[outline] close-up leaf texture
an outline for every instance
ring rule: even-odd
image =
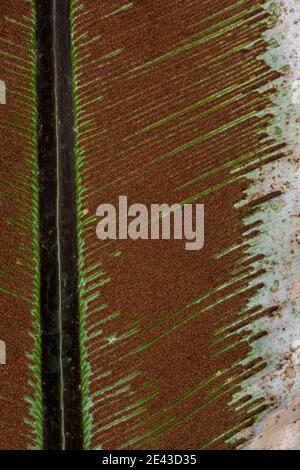
[[[299,356],[300,342],[299,291],[299,189],[298,136],[300,100],[293,100],[293,93],[299,92],[300,4],[298,0],[132,0],[0,0],[0,79],[6,85],[6,103],[0,105],[0,338],[6,345],[6,364],[0,366],[0,449],[24,449],[67,448],[126,450],[149,449],[228,450],[249,448],[270,448],[273,434],[277,447],[300,448]],[[98,205],[108,203],[118,207],[120,195],[128,197],[128,204],[204,204],[205,213],[205,238],[202,250],[187,251],[184,240],[98,240],[96,233]],[[52,285],[51,268],[58,269],[58,295]],[[46,291],[54,297],[53,309],[45,305]],[[275,408],[283,422],[272,422]],[[57,354],[51,355],[51,345],[58,344]],[[53,114],[54,129],[46,133]],[[48,4],[49,15],[43,16],[43,7]],[[70,105],[62,90],[70,91]],[[53,197],[53,213],[46,213]],[[58,246],[47,245],[52,236]],[[74,223],[65,223],[74,212]],[[290,443],[283,432],[294,436]],[[43,65],[53,63],[49,73]],[[47,87],[53,86],[53,101]],[[61,45],[64,33],[70,37]],[[68,14],[65,26],[62,11]],[[52,442],[53,430],[59,439]],[[52,376],[57,380],[51,390]]]

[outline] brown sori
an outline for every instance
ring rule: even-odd
[[[230,438],[252,423],[267,405],[263,400],[252,401],[245,395],[243,407],[229,405],[244,380],[266,366],[262,358],[250,359],[252,344],[258,336],[240,328],[277,307],[247,309],[248,301],[262,286],[255,263],[260,255],[243,260],[248,241],[260,232],[260,223],[245,227],[244,217],[259,209],[263,199],[257,199],[250,205],[237,207],[250,183],[244,176],[250,170],[283,156],[284,149],[276,141],[265,139],[267,126],[271,118],[269,109],[272,86],[262,92],[262,87],[276,79],[278,75],[260,58],[268,46],[263,34],[270,26],[270,16],[262,0],[191,1],[175,0],[112,1],[70,0],[72,82],[75,143],[77,226],[77,284],[80,357],[80,393],[82,421],[83,448],[91,449],[231,449]],[[21,1],[5,7],[0,19],[3,57],[0,77],[9,85],[8,105],[1,108],[1,216],[1,303],[0,338],[6,341],[9,356],[7,365],[1,369],[1,448],[43,447],[43,412],[42,414],[40,303],[39,217],[37,139],[36,33],[35,4]],[[127,195],[129,203],[205,204],[205,245],[201,251],[185,251],[184,240],[97,240],[95,211],[100,203],[113,203],[117,208],[120,195]],[[230,337],[222,333],[226,327],[233,333]]]

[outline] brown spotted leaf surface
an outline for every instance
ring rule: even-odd
[[[266,196],[256,195],[251,204],[239,205],[251,183],[245,173],[285,156],[284,145],[267,136],[267,127],[271,119],[270,101],[275,89],[271,86],[280,73],[271,69],[262,56],[269,46],[264,35],[274,21],[262,0],[97,0],[71,0],[72,31],[73,89],[77,160],[78,250],[82,400],[84,449],[232,449],[231,437],[252,424],[268,404],[263,399],[247,396],[233,406],[232,398],[246,378],[253,376],[265,367],[265,360],[258,355],[250,355],[257,339],[265,333],[240,329],[260,317],[271,315],[277,306],[249,308],[248,301],[264,286],[259,277],[262,271],[254,262],[260,259],[260,253],[245,257],[248,242],[260,232],[260,221],[246,226],[245,217],[258,211],[264,200],[271,200],[281,194],[271,189]],[[0,79],[5,81],[8,89],[7,105],[0,107],[0,233],[0,337],[7,345],[7,364],[0,367],[0,448],[42,448],[42,422],[40,364],[38,226],[38,201],[36,155],[35,75],[34,2],[20,1],[0,3]],[[128,196],[128,204],[178,203],[205,204],[205,245],[200,251],[186,251],[185,240],[98,240],[96,234],[96,208],[103,203],[118,205],[119,196]]]

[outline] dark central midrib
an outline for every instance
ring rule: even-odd
[[[45,449],[82,449],[82,432],[79,341],[79,311],[77,289],[76,187],[75,182],[74,127],[72,92],[71,34],[70,29],[70,8],[69,1],[50,0],[37,0],[37,77],[39,141],[40,228],[41,281],[42,366],[44,427],[43,432]]]

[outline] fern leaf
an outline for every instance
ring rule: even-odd
[[[1,429],[1,448],[60,449],[213,449],[256,448],[262,441],[267,448],[274,446],[270,437],[274,406],[297,407],[299,323],[297,317],[299,269],[297,265],[298,170],[297,111],[290,106],[297,98],[297,63],[284,52],[293,46],[295,30],[288,34],[285,24],[296,25],[297,9],[286,9],[281,3],[262,0],[191,1],[147,0],[142,2],[75,0],[64,1],[20,0],[14,5],[1,6],[0,85],[7,88],[7,103],[1,106],[0,179],[1,237],[0,258],[0,346],[7,348],[7,365],[0,365]],[[106,240],[97,239],[97,207],[106,202],[117,208],[123,195],[129,204],[205,205],[205,241],[202,250],[187,251],[184,239],[128,239],[122,236]],[[283,447],[280,431],[274,429],[276,446]],[[280,424],[286,420],[286,409],[280,409]]]
[[[41,366],[40,280],[38,155],[37,136],[36,53],[35,2],[20,2],[17,16],[13,5],[1,4],[1,34],[0,43],[1,77],[5,83],[7,91],[7,104],[1,107],[1,125],[2,129],[0,170],[1,174],[1,272],[0,286],[1,294],[1,338],[6,344],[7,364],[1,367],[0,393],[1,399],[1,448],[26,448],[41,449],[43,432]]]

